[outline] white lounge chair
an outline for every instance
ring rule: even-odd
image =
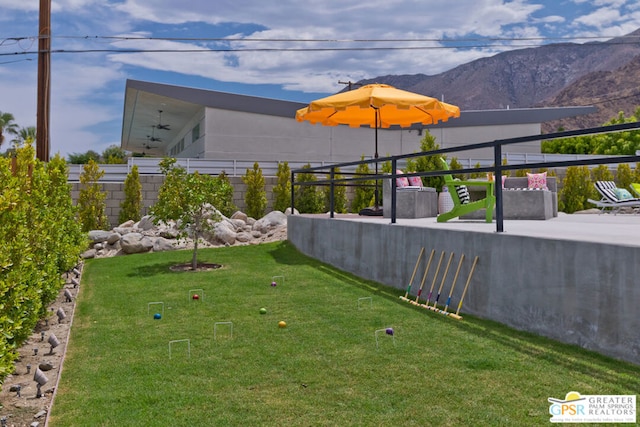
[[[597,201],[590,199],[587,200],[601,209],[601,213],[607,212],[609,208],[611,213],[617,214],[621,207],[640,208],[640,198],[634,198],[627,190],[618,188],[614,181],[596,181],[594,185],[599,193],[602,197],[601,200]]]

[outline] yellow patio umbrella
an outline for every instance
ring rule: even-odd
[[[327,126],[347,125],[351,127],[369,126],[375,129],[375,158],[378,159],[378,128],[388,128],[394,125],[406,127],[416,124],[430,125],[445,121],[451,118],[459,117],[460,113],[459,107],[439,101],[431,97],[402,90],[386,84],[369,84],[354,90],[340,93],[316,100],[311,102],[307,107],[297,110],[296,115],[296,121],[307,121],[313,124],[321,124]],[[375,197],[377,210],[377,203],[378,192],[376,187]],[[376,162],[376,175],[379,167]]]

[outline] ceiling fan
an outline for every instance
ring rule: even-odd
[[[158,110],[159,114],[159,117],[158,124],[154,127],[160,130],[170,130],[170,125],[168,124],[162,124],[162,116],[163,110]]]

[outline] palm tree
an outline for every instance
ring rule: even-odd
[[[1,147],[5,140],[5,133],[9,134],[18,135],[18,125],[13,121],[15,120],[13,115],[9,113],[4,113],[0,111],[0,145]]]
[[[20,128],[17,133],[17,137],[13,141],[15,145],[21,145],[27,143],[33,143],[36,139],[36,127],[32,126],[24,128]]]

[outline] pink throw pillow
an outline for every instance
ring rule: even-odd
[[[548,190],[547,183],[547,172],[535,174],[527,173],[528,181],[528,189],[537,189]]]
[[[409,185],[409,180],[405,177],[400,177],[396,178],[396,186],[401,188],[410,186]],[[401,175],[399,174],[403,174],[404,173],[400,170],[396,170],[396,174]]]
[[[421,178],[417,176],[411,176],[413,177],[409,177],[408,179],[410,186],[422,187],[423,185]]]

